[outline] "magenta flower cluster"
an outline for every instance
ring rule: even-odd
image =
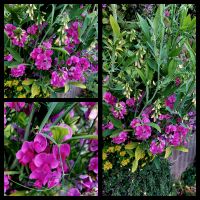
[[[144,140],[148,139],[151,135],[151,131],[152,131],[150,126],[147,124],[151,122],[150,121],[147,117],[143,117],[143,119],[140,119],[136,118],[131,121],[130,125],[135,131],[135,135],[138,140]]]
[[[123,131],[121,132],[120,132],[118,136],[112,138],[112,142],[118,144],[120,144],[126,141],[128,136],[127,137],[128,133],[124,131]]]
[[[35,62],[35,64],[38,70],[49,70],[51,67],[52,60],[51,55],[52,57],[53,52],[52,50],[40,47],[36,48],[34,48],[30,55],[30,56]]]
[[[169,144],[169,145],[176,146],[185,145],[187,144],[186,137],[189,131],[189,129],[181,125],[168,125],[168,127],[167,125],[165,129],[166,137],[168,139],[166,139]]]
[[[6,105],[7,106],[11,109],[13,109],[17,111],[18,112],[22,109],[24,108],[25,104],[25,102],[7,102],[5,103]]]
[[[80,26],[78,21],[74,21],[76,22],[73,22],[69,28],[67,30],[66,28],[67,38],[65,41],[65,46],[66,44],[65,48],[68,52],[69,54],[73,53],[75,46],[76,45],[80,44],[80,42],[78,32],[78,27]]]
[[[166,144],[166,142],[164,138],[160,137],[158,137],[158,138],[152,141],[150,145],[150,152],[155,155],[156,154],[162,154],[160,153],[164,152]]]
[[[7,34],[8,37],[12,40],[12,44],[20,47],[24,47],[24,45],[27,40],[27,35],[26,31],[16,27],[14,25],[10,24],[6,24],[4,29]]]
[[[16,67],[11,68],[11,76],[14,77],[19,77],[24,75],[26,67],[24,64],[21,64]]]
[[[68,78],[68,74],[66,70],[62,69],[64,70],[60,70],[59,72],[55,71],[52,72],[51,77],[51,82],[50,80],[51,85],[57,88],[59,88],[64,87],[67,82]]]
[[[176,95],[174,94],[170,96],[165,100],[165,106],[170,108],[172,111],[174,108],[174,104],[176,101]]]
[[[22,146],[20,150],[16,153],[16,157],[22,165],[26,166],[28,165],[31,171],[29,178],[35,180],[34,186],[38,188],[42,188],[42,186],[46,186],[47,184],[48,188],[50,188],[56,185],[59,185],[61,179],[62,169],[63,164],[64,172],[67,172],[69,168],[68,167],[65,161],[68,156],[69,156],[70,152],[70,145],[68,144],[64,144],[60,145],[60,149],[61,159],[60,159],[59,150],[57,145],[53,145],[52,150],[51,149],[50,145],[46,138],[40,133],[38,133],[32,142],[25,141]],[[62,164],[62,165],[61,166],[61,161],[62,160]]]
[[[38,25],[34,24],[33,25],[27,28],[27,33],[31,35],[33,35],[37,34],[38,29]]]
[[[4,175],[4,194],[9,188],[9,182],[10,176],[6,175]]]

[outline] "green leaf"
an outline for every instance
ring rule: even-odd
[[[40,86],[35,83],[37,82],[34,82],[31,88],[31,98],[33,98],[38,95],[40,94]]]
[[[20,174],[22,172],[18,171],[4,171],[4,175],[11,175]]]
[[[114,35],[117,39],[120,35],[120,28],[117,22],[111,14],[110,17],[110,22],[113,32]]]
[[[137,170],[138,166],[138,161],[139,160],[135,159],[132,164],[132,173],[133,173]]]
[[[84,84],[77,82],[69,82],[70,85],[73,85],[82,89],[86,89],[86,86]]]
[[[4,134],[7,138],[12,134],[14,130],[11,124],[9,124],[9,126],[8,124],[4,130]]]
[[[4,61],[4,66],[8,66],[8,68],[16,68],[17,66],[17,65],[21,64],[21,62],[13,61],[15,62]]]
[[[145,85],[146,85],[146,81],[144,73],[139,69],[137,67],[136,70],[142,80]]]
[[[139,146],[137,146],[135,153],[135,159],[138,160],[139,160],[145,157],[145,151]]]
[[[22,80],[22,85],[26,85],[27,86],[33,84],[34,80],[35,79],[27,79],[23,81]]]
[[[128,143],[126,146],[125,144],[125,149],[131,150],[137,147],[138,143],[136,142],[132,142]]]
[[[165,151],[165,155],[164,158],[166,159],[171,155],[172,151],[172,147],[170,146],[168,146]]]
[[[173,75],[176,69],[176,65],[177,65],[176,61],[174,60],[175,59],[171,60],[168,66],[168,75],[171,76]]]
[[[55,144],[58,144],[56,142],[52,137],[45,133],[42,133],[42,135],[51,141]]]
[[[65,56],[66,54],[69,55],[69,54],[64,48],[52,47],[50,48],[57,51],[58,51],[64,54]]]
[[[103,137],[106,137],[112,134],[113,131],[109,129],[105,130],[103,132]]]
[[[112,134],[111,134],[110,138],[113,138],[119,135],[119,133],[123,130],[121,129],[116,129],[118,130],[113,130]]]
[[[68,92],[70,88],[67,82],[65,85],[65,88],[64,93],[67,93]]]
[[[26,192],[28,191],[25,190],[23,191],[17,191],[9,195],[10,196],[26,196]]]
[[[147,40],[150,40],[150,34],[149,36],[150,31],[150,27],[145,19],[143,18],[138,14],[137,14],[139,21],[139,25],[141,28],[143,33]]]
[[[113,117],[109,117],[110,121],[114,124],[114,127],[119,128],[121,129],[123,124],[122,123],[121,121],[114,118]]]
[[[159,126],[155,123],[151,122],[151,123],[146,124],[154,128],[161,133],[161,130]]]
[[[69,133],[68,129],[60,126],[52,126],[50,129],[53,135],[53,137],[57,144],[61,144],[64,137],[69,134]]]
[[[175,147],[176,150],[184,152],[188,152],[188,149],[186,147],[182,146],[177,146],[179,147]]]
[[[155,157],[154,161],[153,161],[156,167],[156,169],[160,170],[160,161],[158,157]]]
[[[21,63],[23,62],[21,57],[17,51],[12,48],[7,48],[7,49],[10,53],[11,55],[12,53],[13,58],[17,61]]]

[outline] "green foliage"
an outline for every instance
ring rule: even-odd
[[[154,163],[147,165],[142,169],[134,173],[130,173],[129,169],[127,168],[113,168],[109,175],[103,175],[103,195],[108,196],[169,196],[172,191],[174,190],[172,184],[172,179],[170,175],[170,173],[169,164],[167,160],[159,160],[161,169],[156,168]]]

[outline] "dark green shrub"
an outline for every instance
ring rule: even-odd
[[[130,169],[124,168],[113,168],[113,169],[109,174],[109,176],[104,175],[103,178],[103,195],[108,196],[169,196],[173,191],[173,187],[172,185],[173,183],[171,179],[170,173],[169,164],[167,160],[157,160],[157,163],[153,162],[150,164],[146,166],[141,170],[137,170],[135,173],[131,173]]]

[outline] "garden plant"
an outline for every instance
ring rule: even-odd
[[[97,102],[76,102],[72,103],[56,102],[45,102],[41,103],[37,102],[32,103],[20,102],[6,102],[4,105],[4,195],[7,196],[96,196],[98,193],[98,106]]]
[[[98,4],[4,4],[4,98],[40,98],[57,97],[58,93],[66,94],[79,88],[78,93],[74,92],[68,97],[74,97],[78,96],[87,97],[98,97],[98,86],[97,82],[98,78],[98,40],[98,22],[97,20]]]
[[[104,144],[102,157],[103,161],[103,194],[117,196],[131,195],[136,196],[164,196],[172,194],[172,188],[170,185],[170,178],[166,179],[167,178],[165,173],[159,175],[152,179],[152,174],[158,169],[162,170],[166,165],[163,159],[168,159],[172,154],[173,150],[178,150],[188,153],[187,144],[190,139],[191,134],[195,134],[196,124],[195,118],[196,100],[196,28],[195,5],[188,4],[103,4],[102,8],[103,12],[103,16],[102,20],[103,26],[103,125],[103,136]],[[128,176],[130,177],[128,184],[125,184]],[[153,165],[156,169],[151,169]],[[115,180],[110,178],[115,176]],[[161,188],[166,184],[166,188]]]

